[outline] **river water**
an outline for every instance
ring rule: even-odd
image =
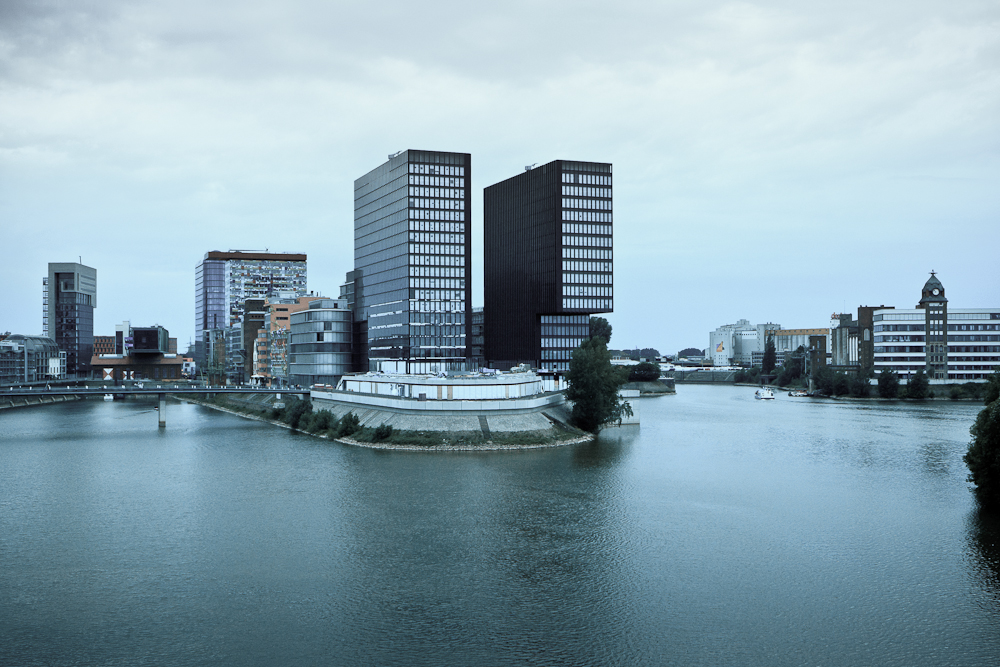
[[[194,405],[170,403],[166,429],[158,429],[151,403],[80,402],[0,412],[0,665],[997,665],[1000,657],[1000,530],[977,515],[961,460],[979,404],[877,404],[791,399],[753,401],[751,388],[680,386],[677,395],[639,400],[642,428],[610,429],[595,443],[539,451],[433,454],[354,449]]]

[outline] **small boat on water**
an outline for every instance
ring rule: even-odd
[[[112,401],[115,399],[114,398],[113,394],[105,394],[103,398],[104,401]]]
[[[775,398],[773,391],[769,388],[763,387],[755,392],[755,399],[762,400],[774,400]]]
[[[804,390],[795,390],[787,392],[790,397],[808,397],[811,395]]]

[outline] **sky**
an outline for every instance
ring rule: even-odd
[[[709,331],[741,318],[793,328],[827,326],[832,312],[855,312],[860,304],[913,308],[930,270],[937,271],[953,308],[1000,307],[1000,5],[994,1],[772,2],[427,2],[233,1],[0,0],[0,332],[41,332],[41,282],[49,262],[82,261],[99,272],[95,334],[112,334],[117,322],[164,325],[184,348],[194,333],[194,268],[208,250],[257,249],[308,253],[309,289],[336,296],[353,259],[353,181],[404,148],[465,152],[472,154],[473,305],[482,305],[482,192],[484,187],[555,159],[611,162],[614,171],[615,297],[612,348],[654,347],[665,353],[708,345]]]

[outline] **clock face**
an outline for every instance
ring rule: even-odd
[[[933,289],[932,290],[932,294],[936,296],[939,294],[940,290],[936,288],[935,288]]]

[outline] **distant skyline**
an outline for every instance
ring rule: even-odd
[[[654,347],[667,354],[689,346],[705,348],[710,330],[742,318],[794,328],[825,326],[832,312],[854,312],[859,304],[912,308],[931,269],[937,271],[954,309],[1000,305],[1000,7],[994,2],[848,2],[823,7],[790,2],[502,3],[481,7],[456,2],[359,4],[231,2],[47,2],[8,0],[0,5],[0,226],[6,252],[0,267],[0,331],[37,335],[42,327],[42,280],[49,262],[81,262],[98,270],[94,334],[112,334],[116,323],[166,326],[184,350],[194,334],[194,268],[209,250],[258,249],[308,253],[309,289],[334,297],[353,263],[353,181],[404,148],[465,152],[472,154],[473,305],[483,304],[483,189],[532,165],[559,159],[611,162],[614,169],[615,254],[613,348]]]

